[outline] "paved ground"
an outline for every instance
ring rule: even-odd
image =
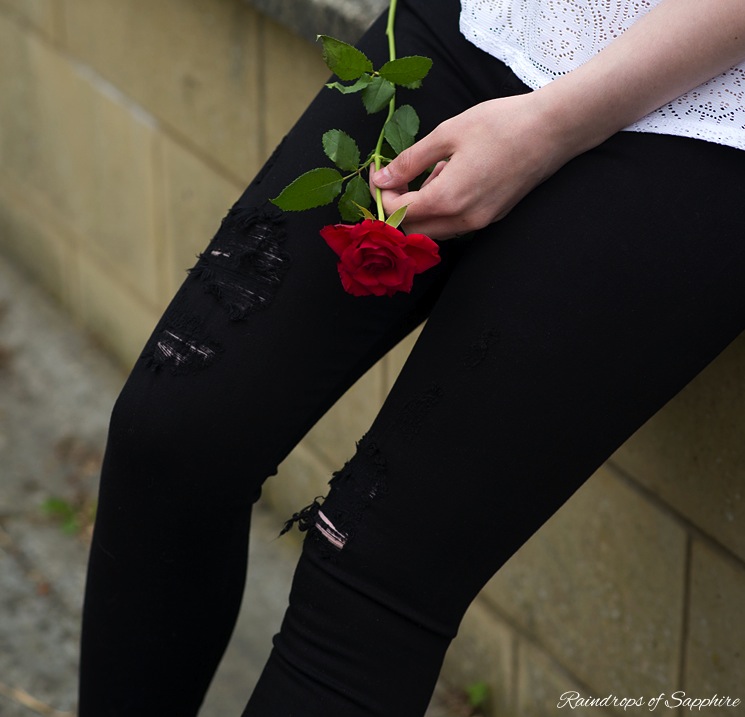
[[[91,516],[108,414],[124,377],[102,352],[36,287],[0,256],[0,717],[31,717],[36,713],[50,717],[74,717],[80,608]],[[200,717],[238,715],[268,653],[272,634],[276,631],[282,615],[298,546],[290,540],[274,540],[280,521],[266,511],[258,511],[252,529],[249,587],[236,633]],[[458,708],[448,690],[439,688],[426,717],[461,717],[468,712]]]

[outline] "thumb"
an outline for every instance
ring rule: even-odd
[[[446,158],[447,153],[437,138],[435,131],[399,154],[393,161],[378,171],[373,173],[371,178],[374,185],[382,189],[391,189],[403,186],[418,176],[429,167]]]

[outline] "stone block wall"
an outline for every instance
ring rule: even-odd
[[[243,188],[328,76],[315,46],[242,0],[0,0],[0,249],[32,272],[125,366],[130,365],[182,277]],[[592,696],[651,697],[683,689],[693,697],[729,694],[745,700],[745,620],[740,616],[745,599],[745,443],[742,439],[745,409],[745,343],[741,339],[617,452],[487,586],[469,612],[445,665],[445,677],[458,686],[486,680],[492,691],[492,715],[531,717],[558,713],[558,697],[571,689]],[[405,359],[412,337],[367,374],[308,435],[267,486],[266,496],[285,516],[326,491],[328,476],[352,454]],[[313,2],[257,3],[278,17],[298,17],[293,9]],[[584,715],[624,713],[610,708],[582,708]],[[743,706],[700,714],[745,714]],[[358,4],[369,14],[375,1]]]

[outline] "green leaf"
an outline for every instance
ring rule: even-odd
[[[300,176],[282,190],[279,196],[271,199],[273,204],[286,211],[299,211],[313,208],[331,203],[336,196],[341,192],[343,178],[339,172],[332,168],[317,168],[307,172]]]
[[[402,129],[413,136],[416,136],[419,130],[420,122],[418,115],[411,105],[403,105],[394,112],[391,120],[401,126]]]
[[[360,161],[360,151],[354,139],[344,132],[340,130],[330,130],[324,133],[322,140],[324,151],[327,156],[339,168],[345,170],[355,170],[359,167]]]
[[[415,136],[419,128],[419,119],[414,109],[408,105],[404,105],[395,111],[391,118],[384,128],[384,136],[397,155],[413,144]]]
[[[364,74],[351,85],[344,85],[338,82],[328,83],[325,85],[330,89],[335,89],[344,94],[352,94],[361,91],[372,81],[372,77],[368,74]]]
[[[408,133],[404,132],[400,126],[393,122],[389,122],[385,125],[384,132],[384,136],[397,155],[409,147],[414,143],[414,137]]]
[[[385,223],[395,228],[396,228],[401,224],[404,219],[408,209],[408,205],[404,205],[398,209],[392,214],[387,218]]]
[[[339,201],[339,208],[342,218],[346,221],[355,221],[359,220],[361,215],[363,216],[371,202],[371,197],[368,183],[359,175],[351,179],[348,184],[345,191]]]
[[[323,59],[331,71],[344,81],[356,80],[365,73],[374,71],[371,60],[362,52],[351,45],[326,35],[318,35],[317,39],[321,40],[323,47]]]
[[[409,56],[387,62],[379,70],[380,75],[391,82],[398,85],[402,85],[407,87],[418,86],[431,69],[432,63],[432,59],[422,56]]]
[[[381,110],[386,107],[395,93],[395,86],[387,80],[381,77],[374,77],[366,88],[362,92],[362,101],[368,113],[372,114]]]

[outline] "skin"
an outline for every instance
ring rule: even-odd
[[[577,155],[592,148],[631,123],[745,59],[745,2],[741,0],[663,0],[590,61],[530,94],[492,100],[477,105],[443,123],[370,178],[374,186],[380,187],[387,216],[403,205],[409,205],[404,226],[407,232],[423,233],[435,239],[445,239],[481,228],[504,217],[525,195]],[[407,183],[435,164],[435,169],[419,191],[408,192]]]

